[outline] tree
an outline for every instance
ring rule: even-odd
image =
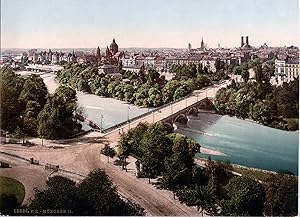
[[[224,65],[225,65],[223,61],[222,62],[220,58],[217,58],[215,62],[215,67],[218,72],[219,70],[224,69]]]
[[[203,217],[203,213],[205,209],[208,213],[213,215],[217,213],[216,198],[216,188],[213,180],[210,180],[208,184],[205,186],[196,185],[192,188],[186,188],[180,191],[179,190],[178,196],[179,194],[179,199],[181,202],[185,202],[188,206],[197,206],[197,211],[201,210],[200,211]]]
[[[230,200],[221,200],[222,215],[233,215],[238,216],[242,215],[255,216],[260,216],[263,214],[263,210],[265,197],[265,192],[263,186],[258,182],[254,180],[247,177],[233,177],[226,186],[227,193]]]
[[[167,103],[173,101],[173,96],[176,89],[181,86],[180,82],[176,80],[171,80],[166,83],[166,84],[163,88],[162,93],[163,91],[163,99],[164,103]]]
[[[261,67],[261,65],[257,65],[256,67],[255,65],[255,78],[258,83],[262,83],[263,79],[262,65]]]
[[[266,215],[273,216],[296,216],[298,209],[297,203],[298,197],[298,182],[297,177],[289,175],[283,174],[271,174],[266,181],[265,190],[266,188],[266,198],[264,211]]]
[[[162,103],[162,95],[161,91],[157,88],[155,87],[151,87],[153,88],[150,88],[148,95],[149,93],[149,105],[152,106],[157,107],[161,105]]]
[[[168,189],[175,191],[185,186],[190,186],[192,183],[192,175],[194,164],[193,158],[196,152],[200,152],[199,144],[194,143],[196,142],[191,143],[186,137],[179,134],[172,133],[167,136],[173,143],[172,149],[173,153],[171,157],[165,159],[165,171],[162,178],[160,182],[162,187]]]
[[[219,89],[216,94],[215,99],[215,106],[218,113],[222,114],[226,114],[227,112],[227,107],[226,103],[227,103],[231,94],[231,92],[225,88],[224,87],[220,89]]]
[[[104,215],[108,216],[110,215],[115,216],[126,215],[124,216],[133,215],[144,215],[144,210],[139,205],[127,200],[122,200],[119,195],[116,188],[103,170],[98,169],[89,173],[88,177],[83,180],[79,185],[67,178],[59,176],[50,177],[47,183],[46,189],[42,190],[37,190],[28,208],[41,211],[46,209],[65,210],[70,210],[73,212],[68,215]],[[60,213],[55,215],[61,215]]]
[[[240,75],[242,71],[242,67],[240,66],[235,66],[233,69],[233,74],[238,75]]]
[[[249,72],[250,71],[246,70],[243,69],[241,73],[241,77],[242,77],[245,83],[247,83],[249,79],[249,75],[250,77]]]
[[[0,69],[0,106],[1,107],[0,112],[1,116],[0,117],[1,129],[10,131],[14,132],[20,123],[20,116],[22,113],[22,107],[18,99],[23,87],[24,82],[23,78],[17,75],[9,68],[4,67]]]
[[[116,188],[112,182],[103,170],[98,169],[89,173],[88,177],[81,182],[78,187],[79,192],[83,199],[88,203],[89,207],[86,215],[91,215],[106,216],[111,215],[115,216],[124,215],[143,215],[143,209],[137,205],[134,205],[137,207],[133,208],[132,203],[129,204],[121,200],[119,196]]]
[[[48,93],[47,88],[42,78],[38,75],[30,75],[30,76],[26,78],[24,83],[22,91],[20,94],[19,99],[24,106],[26,106],[27,102],[30,101],[35,101],[39,104],[42,109],[46,101],[46,97]]]
[[[40,211],[44,209],[65,209],[72,210],[73,214],[84,214],[87,210],[87,206],[85,202],[81,197],[76,187],[76,183],[67,178],[59,176],[55,176],[48,179],[46,189],[42,190],[36,190],[35,194],[28,208]],[[55,214],[58,215],[60,214]]]
[[[76,91],[69,87],[63,86],[58,87],[53,95],[49,95],[46,103],[43,109],[38,116],[38,135],[44,138],[54,139],[59,138],[67,138],[79,132],[81,128],[81,123],[80,125],[75,117],[75,111],[77,106],[77,102]]]
[[[102,149],[101,150],[101,154],[105,155],[105,157],[106,155],[109,163],[109,158],[113,158],[116,154],[116,151],[112,148],[108,145],[110,144],[105,144],[104,148]]]
[[[156,70],[149,70],[147,76],[147,80],[149,84],[153,84],[157,83],[158,79],[159,79],[160,75]]]
[[[141,162],[143,171],[149,178],[149,179],[161,174],[164,170],[164,158],[172,156],[172,147],[169,140],[166,136],[168,133],[168,129],[161,123],[156,123],[149,126],[145,132],[142,139],[140,143],[140,149],[142,154],[141,158]]]
[[[19,204],[15,195],[11,194],[1,194],[0,197],[0,211],[2,215],[15,215],[14,209],[20,208],[21,204]]]

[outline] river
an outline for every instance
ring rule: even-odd
[[[290,132],[263,126],[253,122],[245,120],[241,120],[235,117],[222,116],[207,114],[202,114],[202,116],[192,117],[191,116],[186,128],[176,130],[179,132],[195,140],[205,147],[222,152],[227,156],[210,156],[216,160],[228,160],[232,163],[262,169],[275,171],[284,170],[288,170],[298,175],[298,142],[299,144],[298,132]],[[209,157],[205,154],[197,154],[198,157]],[[205,131],[205,134],[197,133],[197,131]]]

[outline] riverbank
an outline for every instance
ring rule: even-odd
[[[221,156],[225,156],[227,155],[222,152],[215,150],[211,149],[201,146],[200,151],[200,153],[210,155]]]
[[[236,164],[231,164],[232,168],[232,172],[236,175],[241,176],[245,176],[254,179],[264,182],[266,181],[269,176],[273,174],[277,174],[277,172],[273,171],[265,170],[257,168],[249,167],[244,166]],[[205,167],[205,165],[208,160],[209,159],[203,158],[195,158],[195,163],[202,167]]]

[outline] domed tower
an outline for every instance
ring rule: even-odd
[[[109,49],[112,55],[115,55],[118,51],[118,45],[116,43],[114,38],[113,37],[113,42],[111,44]]]

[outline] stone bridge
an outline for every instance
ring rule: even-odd
[[[214,99],[210,97],[207,97],[178,111],[174,111],[171,115],[161,120],[161,122],[170,127],[173,128],[174,124],[175,125],[177,124],[175,123],[186,124],[188,120],[188,116],[193,115],[193,116],[197,116],[199,109],[214,110],[215,110],[214,101]]]

